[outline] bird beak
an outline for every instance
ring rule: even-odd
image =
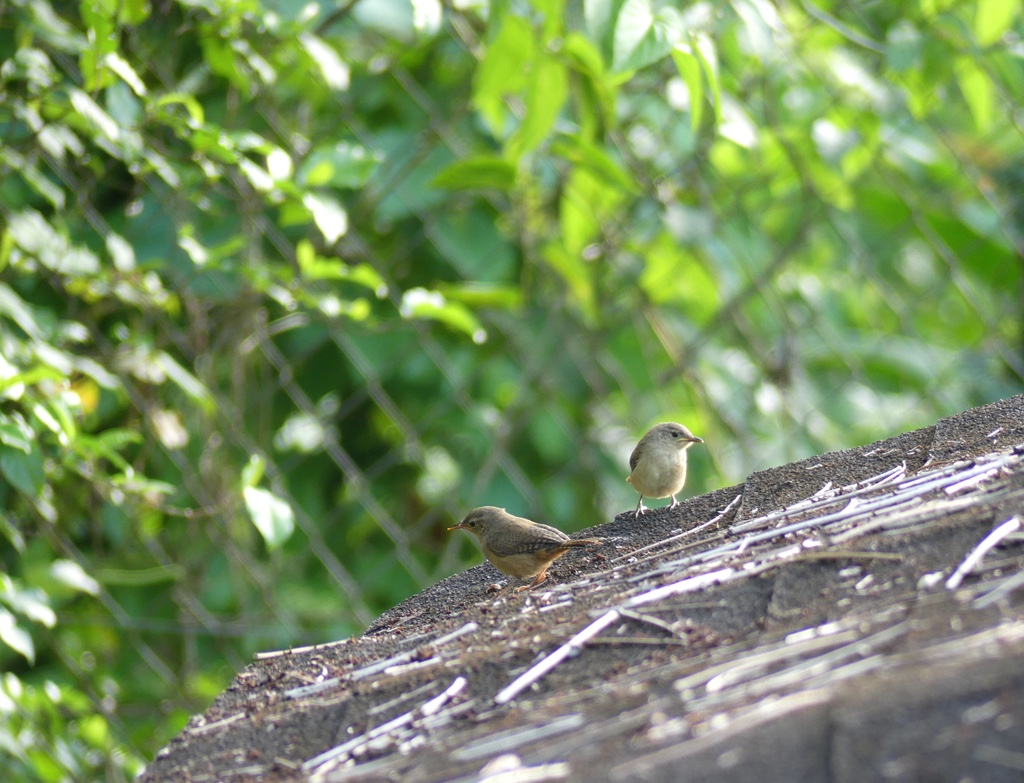
[[[460,529],[464,529],[463,525],[460,523],[453,526],[447,528],[448,532],[449,531]]]
[[[702,443],[704,442],[702,438],[695,436],[694,436],[688,440],[690,440],[690,442],[697,443]]]

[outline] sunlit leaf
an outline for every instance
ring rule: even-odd
[[[977,0],[974,29],[977,42],[982,46],[986,46],[996,43],[1011,26],[1015,18],[1020,14],[1022,6],[1020,0]]]
[[[203,124],[205,120],[205,114],[202,105],[193,95],[179,92],[163,95],[152,103],[153,108],[163,108],[169,106],[179,105],[184,108],[188,115],[190,123],[193,127],[197,127]]]
[[[37,316],[35,309],[23,299],[11,288],[5,283],[0,282],[0,311],[6,316],[14,320],[28,335],[37,340],[45,340],[47,333],[44,327],[45,319],[42,312]],[[0,367],[5,363],[2,353],[0,355]],[[31,225],[26,228],[31,229]]]
[[[319,256],[310,242],[304,240],[297,245],[296,256],[302,276],[312,280],[345,280],[370,289],[380,298],[387,294],[387,286],[382,276],[372,267],[367,264],[359,264],[353,267],[346,264],[337,258]]]
[[[50,568],[50,573],[53,579],[64,586],[89,595],[98,595],[100,591],[100,586],[96,579],[85,572],[81,565],[74,561],[65,559],[61,559],[53,562]]]
[[[274,179],[267,170],[254,162],[243,156],[238,159],[237,164],[239,168],[255,190],[266,193],[274,189],[275,185]]]
[[[18,585],[6,575],[0,574],[0,599],[15,612],[34,622],[39,623],[50,629],[56,624],[56,614],[50,606],[45,592],[38,588],[26,588]]]
[[[676,240],[666,232],[644,249],[644,270],[640,280],[641,287],[650,301],[660,304],[676,304],[687,319],[702,325],[708,322],[718,310],[720,301],[718,284],[693,254],[680,246]]]
[[[429,35],[435,35],[440,29],[442,18],[442,7],[439,0],[410,0],[413,14],[413,27],[417,32]]]
[[[622,6],[616,19],[613,48],[613,70],[620,72],[637,70],[660,60],[667,56],[678,43],[684,39],[685,29],[680,12],[671,6],[664,6],[654,11],[651,0],[627,0]]]
[[[625,63],[629,61],[653,27],[654,19],[654,14],[651,0],[626,0],[621,7],[614,24],[613,67],[617,70],[624,70]]]
[[[86,248],[73,246],[64,234],[58,231],[37,212],[33,210],[26,210],[9,217],[8,230],[16,246],[39,261],[43,265],[56,272],[74,276],[94,274],[99,271],[100,266],[98,258]]]
[[[306,51],[316,64],[326,84],[333,90],[343,91],[348,89],[350,82],[350,68],[332,48],[320,38],[311,34],[305,34],[299,37],[302,44]]]
[[[518,309],[522,304],[523,294],[519,287],[497,283],[475,282],[453,284],[444,284],[438,285],[437,290],[443,294],[446,299],[463,303],[475,309],[485,307],[513,310]]]
[[[691,129],[695,134],[699,129],[703,114],[703,100],[704,94],[700,60],[685,47],[675,46],[672,51],[672,57],[681,76],[686,83],[689,94],[689,110],[691,122]]]
[[[459,190],[488,188],[505,191],[512,189],[515,185],[516,169],[513,164],[499,157],[483,156],[459,160],[445,168],[433,179],[432,186],[450,190]]]
[[[32,386],[44,381],[60,381],[64,379],[65,374],[51,367],[39,366],[25,372],[16,373],[0,379],[0,396],[7,390],[16,385]]]
[[[265,460],[261,457],[254,454],[250,458],[243,469],[241,477],[241,483],[243,488],[257,486],[264,476],[266,467]]]
[[[977,128],[982,133],[986,132],[991,126],[993,120],[995,105],[995,90],[991,80],[984,70],[971,57],[959,57],[956,61],[955,69],[958,82],[964,97],[969,107]]]
[[[272,550],[278,548],[290,538],[294,529],[294,513],[289,504],[268,490],[251,486],[243,487],[243,496],[251,519],[263,538],[268,548]]]
[[[712,102],[715,113],[715,121],[720,126],[723,121],[723,109],[718,64],[717,52],[713,41],[709,35],[702,33],[692,35],[693,46],[692,51],[700,61],[703,71],[705,80],[711,91]]]
[[[109,141],[116,142],[120,141],[120,129],[118,125],[88,94],[81,90],[74,89],[69,92],[72,105],[82,118],[86,120],[90,128]]]
[[[476,71],[473,92],[473,102],[494,135],[502,135],[506,116],[505,99],[511,93],[517,93],[527,85],[527,75],[534,56],[534,41],[532,31],[527,20],[508,12],[502,20],[498,35],[487,45],[483,59]]]
[[[400,308],[402,316],[409,319],[422,318],[436,320],[470,336],[475,343],[486,342],[487,334],[480,322],[470,310],[460,303],[448,301],[440,292],[419,288],[413,288],[404,292]]]
[[[605,150],[578,137],[563,137],[553,143],[551,149],[552,153],[562,156],[579,166],[585,167],[593,174],[607,181],[608,184],[616,186],[627,193],[637,194],[641,191],[639,185],[631,174]]]
[[[303,197],[303,204],[310,210],[315,224],[320,231],[328,245],[332,245],[348,232],[348,216],[346,211],[339,201],[332,197],[324,194],[306,193]]]
[[[581,257],[590,245],[600,242],[608,220],[613,219],[617,207],[626,197],[626,193],[617,185],[594,173],[589,168],[577,167],[572,172],[565,186],[560,203],[560,226],[563,245],[570,254]]]
[[[29,455],[32,449],[32,444],[35,436],[34,432],[25,420],[19,414],[7,415],[0,413],[0,442]]]
[[[117,52],[109,52],[104,58],[104,64],[121,78],[125,84],[129,86],[135,94],[141,97],[145,96],[147,92],[145,85],[131,65]]]
[[[364,185],[381,163],[382,155],[368,151],[364,146],[343,141],[331,147],[323,147],[315,149],[298,169],[298,182],[307,187],[330,186],[341,188],[358,188]]]
[[[545,140],[553,127],[568,96],[568,74],[564,63],[558,58],[546,56],[538,58],[532,71],[526,97],[526,115],[522,123],[508,143],[507,151],[512,160],[516,160],[522,155],[533,150]]]
[[[6,609],[0,608],[0,641],[27,659],[32,664],[35,660],[35,648],[31,637],[28,632],[18,626],[14,615]]]

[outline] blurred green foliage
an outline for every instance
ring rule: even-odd
[[[0,757],[8,780],[128,779],[261,648],[324,641],[357,632],[381,610],[480,557],[471,544],[442,530],[470,507],[488,502],[575,530],[633,506],[624,462],[638,434],[657,420],[680,419],[708,442],[692,452],[692,493],[740,481],[752,470],[893,434],[1022,390],[1023,56],[1021,4],[1010,0],[876,4],[603,0],[441,4],[434,0],[360,0],[335,7],[288,2],[18,2],[0,8]]]

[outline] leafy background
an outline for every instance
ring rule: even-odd
[[[729,2],[360,0],[339,5],[251,0],[84,0],[80,4],[22,0],[0,6],[0,762],[11,780],[127,780],[222,689],[253,652],[356,635],[383,608],[480,559],[470,540],[443,531],[473,506],[490,503],[572,530],[601,522],[636,503],[623,475],[634,439],[657,420],[680,419],[708,441],[693,453],[689,494],[739,482],[752,471],[831,449],[863,444],[1023,390],[1021,237],[1024,226],[1024,45],[1019,1],[933,0],[886,4]]]

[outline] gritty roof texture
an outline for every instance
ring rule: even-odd
[[[578,534],[606,538],[604,547],[571,552],[552,566],[549,582],[530,592],[496,598],[487,587],[501,576],[487,563],[444,580],[381,615],[361,637],[299,650],[260,654],[202,716],[197,716],[148,767],[140,780],[155,781],[540,781],[975,781],[1020,783],[1024,770],[1024,395],[975,409],[892,439],[755,473],[744,482],[635,519],[631,511]]]

